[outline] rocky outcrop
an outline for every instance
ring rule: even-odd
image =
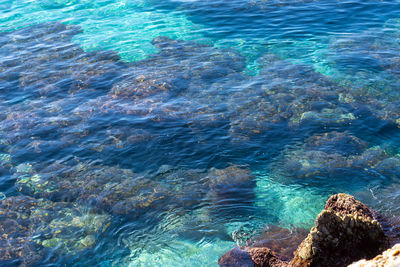
[[[294,257],[290,263],[293,266],[344,266],[353,262],[353,261],[365,258],[370,258],[378,254],[388,247],[389,242],[379,222],[374,217],[372,212],[368,207],[351,196],[344,194],[338,194],[332,196],[327,202],[324,209],[318,216],[314,226],[305,240],[300,245],[296,251]]]
[[[348,266],[349,267],[375,267],[386,266],[391,267],[400,266],[400,244],[396,244],[396,245],[389,249],[385,251],[371,260],[366,260],[364,259],[354,263]]]
[[[315,223],[308,235],[302,242],[294,253],[294,257],[288,262],[282,261],[281,258],[267,247],[260,247],[244,248],[241,255],[248,255],[253,262],[253,266],[288,266],[292,267],[313,266],[335,267],[344,266],[361,259],[370,259],[383,251],[389,247],[389,239],[382,228],[381,224],[377,221],[373,211],[352,196],[344,194],[337,194],[330,197],[323,210],[318,216]],[[232,253],[227,253],[220,258],[220,266],[246,266],[248,265],[236,264],[230,259],[231,264],[225,265],[222,263],[229,262],[228,258],[236,255]]]

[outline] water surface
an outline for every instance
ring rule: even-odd
[[[236,245],[242,246],[263,240],[280,249],[274,238],[301,237],[311,226],[329,196],[339,192],[351,193],[394,222],[398,222],[400,195],[400,96],[398,91],[400,78],[400,1],[260,0],[232,0],[183,1],[124,0],[118,1],[54,0],[32,1],[0,1],[0,163],[1,219],[7,238],[0,243],[0,263],[5,264],[43,266],[155,266],[217,266],[217,260],[222,254]]]

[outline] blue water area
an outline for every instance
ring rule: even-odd
[[[262,0],[118,0],[72,0],[10,1],[0,0],[0,226],[0,266],[218,266],[218,258],[234,246],[244,246],[261,241],[284,249],[288,257],[311,226],[329,196],[339,192],[350,193],[382,214],[390,222],[399,223],[400,204],[400,1]]]

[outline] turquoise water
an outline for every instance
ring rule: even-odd
[[[0,265],[59,266],[217,266],[218,258],[236,245],[242,246],[263,240],[279,246],[272,238],[284,238],[308,231],[330,195],[339,192],[351,193],[380,212],[390,221],[398,223],[400,195],[400,91],[400,1],[256,0],[157,1],[153,0],[90,1],[82,0],[0,1],[0,222],[4,227],[0,231]]]

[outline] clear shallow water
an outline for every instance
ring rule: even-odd
[[[73,1],[0,1],[0,88],[1,92],[0,119],[0,189],[4,194],[0,214],[10,238],[1,243],[0,257],[4,264],[58,265],[149,266],[160,264],[167,266],[216,266],[218,257],[235,245],[244,245],[265,238],[288,236],[288,232],[310,227],[329,195],[339,192],[351,193],[392,220],[398,222],[400,159],[398,146],[400,135],[399,71],[400,1],[154,1]]]

